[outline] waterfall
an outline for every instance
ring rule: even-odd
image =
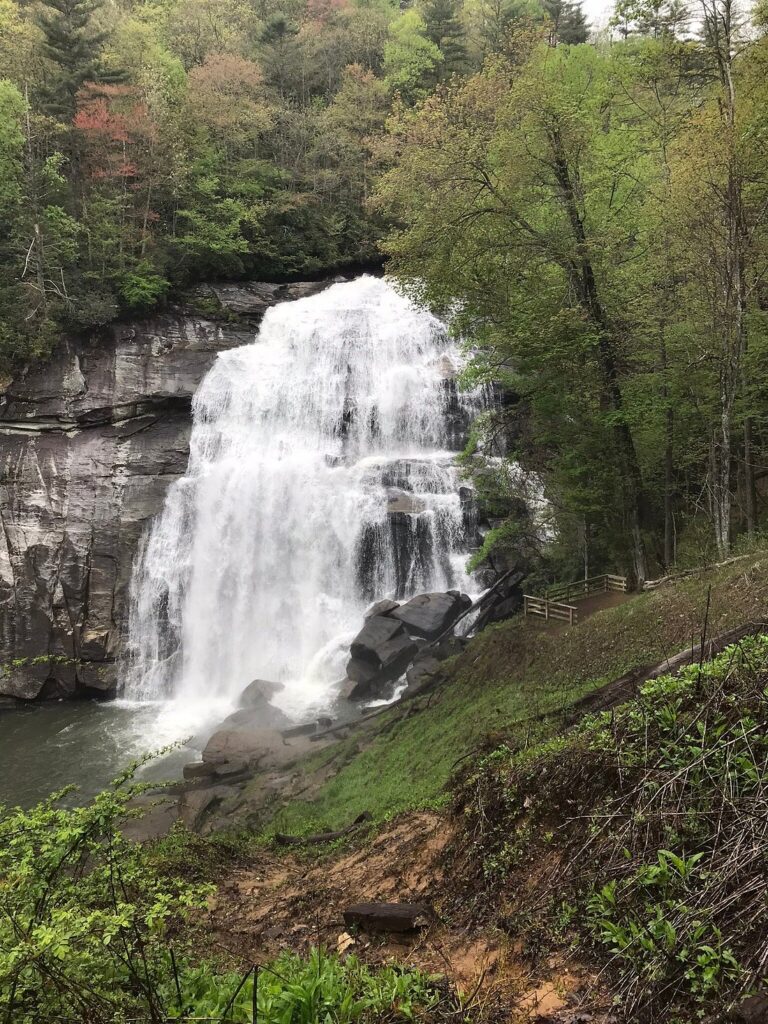
[[[462,359],[441,322],[381,280],[369,276],[334,285],[317,295],[270,308],[253,344],[221,353],[195,395],[188,472],[169,489],[163,509],[143,539],[133,571],[125,693],[134,699],[233,700],[254,677],[286,683],[285,707],[295,713],[323,702],[343,675],[348,643],[370,601],[387,596],[402,598],[421,591],[466,586],[468,504],[453,462],[481,396],[457,392],[454,378]]]

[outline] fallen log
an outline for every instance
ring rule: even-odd
[[[456,625],[464,618],[484,605],[490,598],[501,586],[507,580],[514,575],[518,575],[520,579],[516,580],[516,584],[523,581],[527,575],[514,567],[505,573],[487,590],[474,602],[442,633],[432,641],[426,644],[424,650],[438,645],[443,640],[450,636],[454,635]]]
[[[353,823],[340,830],[320,833],[307,836],[296,836],[277,832],[274,837],[276,843],[283,846],[298,845],[318,845],[339,839],[353,832],[363,824],[372,820],[372,814],[366,811],[359,815]]]
[[[693,645],[654,666],[637,667],[624,675],[583,697],[576,703],[566,721],[566,725],[571,725],[585,715],[597,713],[627,702],[635,695],[642,684],[665,675],[673,675],[687,665],[711,660],[729,646],[748,636],[768,631],[768,624],[764,622],[749,622],[727,631],[715,637]]]
[[[364,930],[376,932],[404,932],[413,930],[416,926],[417,919],[426,913],[424,904],[391,903],[360,903],[348,907],[343,913],[344,921],[347,928],[356,926]]]

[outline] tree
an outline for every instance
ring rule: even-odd
[[[542,0],[543,8],[551,23],[550,37],[550,45],[560,43],[574,45],[586,42],[588,35],[588,27],[581,3],[568,0]]]
[[[37,15],[37,22],[44,35],[42,49],[52,68],[41,89],[41,104],[44,112],[68,122],[74,116],[77,94],[84,82],[97,78],[98,58],[105,36],[94,27],[94,15],[104,0],[42,0]]]
[[[722,160],[713,188],[714,203],[707,204],[722,229],[713,224],[710,249],[711,264],[716,278],[710,291],[713,332],[719,341],[719,425],[712,438],[711,459],[712,510],[717,548],[722,557],[729,553],[731,542],[731,466],[733,455],[733,417],[742,382],[743,362],[747,344],[747,309],[748,287],[746,263],[749,231],[744,204],[744,177],[740,149],[735,62],[739,26],[733,0],[702,0],[703,29],[716,77],[719,120],[716,151]],[[754,486],[751,449],[751,423],[745,424],[745,468],[748,476],[747,519],[749,533],[755,531]]]
[[[515,72],[502,62],[454,89],[444,98],[432,99],[417,116],[406,114],[400,123],[401,165],[387,173],[380,188],[381,204],[405,226],[386,243],[398,273],[414,282],[422,297],[444,309],[460,303],[460,323],[482,342],[489,368],[512,364],[540,421],[538,451],[548,450],[565,482],[575,448],[600,480],[611,467],[601,506],[632,556],[638,580],[647,576],[643,479],[625,393],[627,343],[621,323],[621,307],[612,289],[615,273],[633,251],[641,192],[634,181],[637,156],[625,131],[605,132],[613,95],[603,56],[587,48],[552,50],[538,46]]]
[[[442,61],[435,67],[439,80],[443,80],[467,69],[467,52],[464,27],[461,21],[461,10],[458,0],[421,0],[420,9],[424,21],[426,37],[437,47],[442,56]]]
[[[678,37],[685,32],[690,20],[690,13],[686,0],[617,0],[610,24],[619,30],[620,35],[625,39],[631,35],[648,36],[657,39],[667,36]]]
[[[422,17],[412,9],[395,20],[390,26],[389,37],[384,48],[384,73],[386,82],[391,91],[401,95],[406,102],[414,103],[426,95],[437,74],[436,70],[444,58],[440,49],[426,34],[426,26]]]

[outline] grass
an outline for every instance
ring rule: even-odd
[[[272,814],[271,828],[297,833],[343,827],[367,809],[377,821],[406,810],[435,806],[446,799],[446,785],[461,759],[504,742],[512,746],[528,746],[558,733],[562,714],[581,697],[638,665],[654,665],[700,639],[709,601],[708,636],[748,620],[763,618],[768,598],[768,552],[762,550],[732,564],[635,597],[623,605],[599,613],[573,628],[556,631],[521,617],[484,631],[449,667],[449,682],[415,713],[408,714],[408,704],[378,719],[376,735],[357,735],[318,754],[303,769],[308,776],[315,770],[327,776],[330,761],[338,770],[313,788],[311,798],[295,798]]]

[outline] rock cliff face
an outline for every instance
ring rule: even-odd
[[[66,340],[51,361],[17,376],[0,399],[0,591],[0,694],[29,700],[115,692],[117,660],[126,623],[131,566],[138,541],[148,520],[160,510],[168,486],[186,470],[193,394],[218,352],[250,342],[268,306],[320,291],[327,283],[207,286],[198,290],[193,305],[207,314],[180,307],[147,320],[117,324],[90,337]]]

